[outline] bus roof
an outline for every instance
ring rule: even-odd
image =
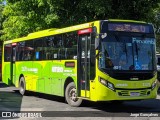
[[[116,19],[110,19],[107,21],[118,22],[128,22],[141,23],[145,23],[147,22],[141,21],[132,20],[128,20]]]
[[[63,28],[58,29],[56,28],[49,29],[36,32],[31,33],[26,36],[21,38],[17,38],[12,40],[4,41],[4,45],[5,44],[11,43],[18,42],[25,40],[28,40],[36,38],[46,37],[47,36],[54,35],[62,33],[69,32],[77,30],[84,29],[90,27],[92,27],[92,23],[96,22],[94,21],[95,22],[91,22],[77,25]]]
[[[95,21],[91,22],[86,23],[73,26],[62,28],[59,29],[55,28],[44,30],[43,30],[36,32],[31,33],[24,37],[18,38],[12,40],[4,41],[4,44],[12,43],[16,42],[20,42],[21,41],[33,39],[38,38],[44,37],[52,35],[60,34],[62,33],[74,31],[82,29],[88,28],[93,26],[93,23],[97,22]],[[110,21],[115,22],[113,21],[118,22],[127,22],[142,23],[146,23],[146,22],[131,20],[127,20],[113,19],[110,19],[106,20],[100,20],[103,21]]]

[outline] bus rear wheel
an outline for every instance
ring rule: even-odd
[[[72,82],[68,84],[65,91],[65,98],[67,102],[70,106],[77,107],[81,105],[82,101],[83,100],[77,97],[77,92],[76,87],[74,83],[75,82]]]
[[[24,77],[21,77],[19,83],[19,91],[21,95],[24,95],[26,90],[26,85]]]

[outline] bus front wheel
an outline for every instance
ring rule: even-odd
[[[81,105],[82,101],[82,99],[78,98],[77,95],[76,87],[74,83],[75,82],[72,82],[68,84],[65,91],[65,98],[67,102],[70,106],[77,107]]]
[[[24,95],[26,90],[26,85],[24,77],[21,77],[19,83],[19,91],[21,95]]]

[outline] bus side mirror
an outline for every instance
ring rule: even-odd
[[[92,27],[92,37],[95,38],[95,49],[98,49],[99,45],[99,35],[97,33],[97,29],[94,25],[94,27]]]
[[[95,49],[97,50],[99,46],[99,38],[95,38]]]

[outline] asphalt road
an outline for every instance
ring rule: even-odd
[[[30,92],[26,96],[22,96],[18,93],[18,89],[14,87],[10,87],[5,85],[1,82],[0,83],[0,106],[1,116],[3,111],[3,118],[0,119],[2,119],[7,118],[5,119],[9,119],[11,118],[6,116],[10,115],[16,119],[38,119],[36,120],[43,119],[47,119],[51,120],[54,119],[59,119],[64,120],[64,118],[70,120],[78,119],[89,120],[92,118],[92,120],[96,119],[109,120],[128,120],[128,118],[131,120],[139,119],[144,120],[160,120],[160,97],[158,94],[157,99],[129,102],[125,102],[122,104],[114,104],[103,102],[96,102],[84,101],[81,107],[71,107],[67,104],[65,102],[63,97],[59,97],[50,95],[43,94]],[[10,113],[5,113],[8,112]]]

